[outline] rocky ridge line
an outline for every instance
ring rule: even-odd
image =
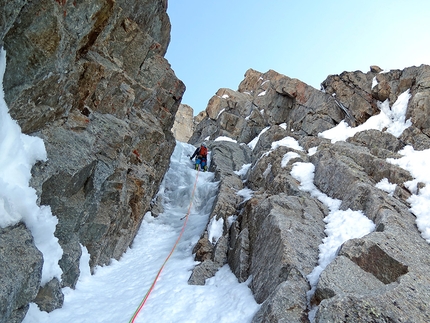
[[[252,276],[251,288],[258,303],[263,304],[252,322],[309,322],[309,306],[307,297],[310,287],[307,277],[318,264],[319,246],[325,236],[324,218],[328,213],[327,207],[308,193],[300,189],[300,183],[290,174],[295,162],[312,163],[315,167],[314,183],[319,190],[331,197],[342,201],[340,210],[360,210],[375,223],[375,231],[361,238],[349,240],[342,245],[334,260],[322,273],[310,304],[319,305],[314,322],[428,322],[430,318],[427,304],[430,300],[430,280],[427,274],[430,269],[430,246],[423,238],[417,228],[414,215],[410,212],[408,200],[412,193],[404,184],[412,178],[408,171],[387,162],[387,158],[400,158],[398,151],[407,145],[413,146],[415,150],[429,150],[430,66],[422,66],[384,72],[375,65],[366,73],[358,71],[329,76],[322,84],[321,92],[296,79],[292,79],[271,70],[265,73],[248,70],[237,91],[221,88],[210,101],[189,143],[198,144],[208,137],[213,158],[210,170],[215,172],[220,183],[219,193],[210,218],[224,219],[224,235],[216,243],[207,240],[207,230],[202,236],[195,249],[196,257],[201,262],[194,270],[189,283],[201,284],[227,262],[241,282]],[[318,135],[345,120],[353,128],[363,123],[370,117],[379,113],[378,101],[389,99],[390,106],[408,89],[411,95],[405,116],[413,123],[398,138],[387,132],[375,130],[363,131],[343,142],[332,143]],[[304,150],[286,147],[272,148],[273,143],[288,136],[294,138]],[[397,185],[395,192],[390,195],[374,186],[384,178]],[[253,197],[245,202],[237,193],[244,188],[253,190]],[[252,151],[248,145],[263,129],[267,130],[260,137]],[[237,142],[212,141],[221,136],[225,136]],[[288,152],[293,156],[285,166],[281,162]],[[242,165],[247,165],[249,169],[243,174]]]

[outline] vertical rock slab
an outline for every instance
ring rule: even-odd
[[[181,104],[176,115],[174,124],[172,130],[174,136],[176,140],[183,142],[188,142],[192,135],[194,130],[194,125],[193,110],[189,105]]]
[[[167,1],[139,1],[111,0],[57,1],[45,0],[30,2],[17,1],[0,2],[1,12],[10,12],[7,31],[1,39],[7,52],[7,67],[4,82],[5,95],[12,117],[17,120],[24,132],[44,138],[49,160],[33,167],[32,185],[38,192],[40,204],[50,205],[53,213],[59,218],[56,234],[64,251],[60,264],[63,270],[62,285],[74,287],[79,275],[79,260],[81,253],[81,245],[86,246],[91,256],[90,267],[109,263],[111,258],[118,259],[131,243],[167,169],[175,143],[171,130],[185,87],[177,78],[164,56],[170,40],[170,22],[166,13]]]
[[[251,287],[258,303],[262,303],[274,292],[278,285],[298,275],[302,277],[299,281],[306,281],[306,277],[314,268],[317,257],[317,248],[322,238],[323,222],[324,214],[319,205],[306,197],[287,196],[284,192],[262,200],[261,203],[250,205],[250,211],[248,215],[248,223],[251,249],[250,256],[250,273],[253,277]],[[305,297],[305,292],[300,296]],[[306,306],[301,310],[306,311]]]

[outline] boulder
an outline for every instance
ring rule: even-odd
[[[240,114],[241,115],[249,115],[251,107],[250,101],[251,97],[249,94],[239,92],[224,88],[218,90],[216,94],[209,100],[206,112],[209,118],[216,120],[223,112],[223,110],[227,110],[231,109]]]
[[[62,307],[64,302],[64,296],[60,289],[61,285],[58,279],[54,278],[44,286],[40,288],[38,293],[34,301],[42,311],[49,312]]]
[[[430,149],[430,137],[422,132],[418,128],[413,125],[412,125],[404,131],[403,132],[399,139],[406,144],[409,145],[413,146],[415,150],[423,150]]]
[[[399,322],[410,320],[414,322],[428,322],[429,314],[425,307],[430,298],[429,291],[429,283],[427,276],[429,261],[420,255],[415,259],[411,259],[418,254],[408,247],[401,245],[402,253],[397,246],[400,241],[394,241],[392,235],[389,240],[378,237],[378,243],[371,236],[369,239],[353,241],[346,243],[335,262],[326,271],[322,276],[323,281],[319,281],[319,289],[332,291],[329,296],[326,292],[320,305],[316,317],[318,322],[325,322],[341,320],[348,322],[384,322],[388,321]],[[349,277],[343,276],[348,273],[344,263],[348,263],[350,267],[356,268],[357,274]],[[403,257],[408,251],[414,255],[407,260]],[[418,248],[429,248],[422,242]],[[396,239],[406,243],[406,237]],[[387,241],[392,241],[388,246]],[[354,279],[354,285],[350,280]]]
[[[202,111],[194,117],[194,124],[196,125],[200,123],[203,119],[207,117],[207,112],[204,110]]]
[[[350,116],[348,120],[351,126],[356,126],[359,124],[363,123],[371,116],[377,113],[376,100],[372,97],[371,90],[371,86],[374,75],[372,72],[365,74],[359,70],[355,72],[344,72],[339,75],[331,75],[321,84],[324,90],[324,92],[332,96],[337,103],[349,112]]]
[[[383,71],[383,69],[376,65],[372,65],[371,67],[370,65],[370,71],[374,73],[379,73]]]
[[[275,290],[261,306],[259,310],[253,318],[252,323],[258,323],[263,322],[272,323],[305,322],[309,322],[307,315],[307,304],[306,293],[309,287],[306,278],[296,270],[293,268],[289,274],[289,279],[279,284]]]
[[[366,271],[349,259],[343,256],[337,256],[326,268],[321,275],[312,302],[315,304],[319,304],[324,299],[329,299],[337,295],[357,294],[364,295],[368,295],[383,289],[386,285],[370,273]]]

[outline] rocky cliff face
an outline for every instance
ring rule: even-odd
[[[172,130],[174,136],[176,140],[183,142],[187,142],[191,137],[193,133],[195,124],[194,123],[193,110],[189,105],[181,104],[177,112]]]
[[[216,242],[208,241],[205,231],[195,249],[197,260],[201,261],[190,278],[190,283],[201,284],[227,262],[241,282],[252,276],[251,288],[257,301],[263,305],[252,322],[309,322],[309,307],[318,305],[314,322],[430,322],[428,306],[430,299],[430,247],[417,228],[415,215],[411,213],[408,199],[415,189],[404,184],[413,178],[407,171],[388,162],[386,158],[400,158],[399,151],[408,144],[419,150],[430,149],[429,124],[430,66],[423,66],[381,73],[381,69],[374,65],[369,72],[345,72],[339,75],[331,75],[322,84],[322,92],[299,81],[272,71],[263,73],[248,69],[238,91],[221,88],[210,101],[203,118],[189,142],[199,143],[209,136],[213,140],[220,136],[227,136],[237,142],[219,141],[210,142],[212,157],[211,169],[220,181],[220,190],[210,218],[224,220],[224,236]],[[319,247],[325,237],[325,219],[330,211],[317,197],[302,189],[301,184],[291,173],[296,162],[311,163],[315,169],[313,183],[323,194],[341,201],[340,210],[360,211],[375,224],[375,230],[363,237],[346,241],[337,252],[335,258],[322,272],[318,283],[312,292],[308,277],[318,264]],[[347,140],[334,143],[317,135],[345,120],[351,127],[359,126],[371,117],[380,113],[380,102],[387,100],[391,108],[401,94],[408,90],[411,96],[407,106],[406,119],[410,119],[411,125],[397,137],[384,130],[363,130]],[[397,185],[395,191],[390,194],[374,186],[384,178]],[[301,145],[296,147],[276,145],[282,138],[292,137]],[[253,197],[244,201],[243,188],[252,190]],[[259,141],[249,143],[260,133]],[[426,184],[420,183],[417,187],[422,189]]]
[[[7,67],[4,82],[5,97],[12,116],[21,126],[23,132],[43,138],[49,159],[34,166],[32,186],[38,191],[40,205],[50,205],[59,222],[55,233],[65,253],[60,262],[63,273],[61,285],[74,287],[79,276],[79,261],[83,244],[91,255],[90,266],[109,264],[111,258],[119,258],[132,241],[144,215],[150,208],[151,200],[157,191],[168,165],[175,143],[171,130],[185,87],[177,78],[164,57],[170,38],[170,23],[166,13],[167,1],[127,1],[123,0],[63,1],[44,0],[38,1],[15,0],[11,1],[0,1],[0,44],[7,50]],[[22,285],[26,292],[14,291],[21,296],[12,296],[2,322],[10,322],[11,317],[17,317],[17,322],[25,315],[26,305],[37,295],[39,274],[23,273]],[[24,273],[26,266],[41,266],[36,257],[21,264]],[[20,226],[6,231],[10,234],[26,230]]]

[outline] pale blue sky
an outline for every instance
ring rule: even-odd
[[[266,2],[254,0],[169,0],[168,13],[172,23],[171,40],[166,56],[179,79],[183,81],[187,88],[181,103],[190,105],[196,114],[205,109],[210,98],[221,88],[237,89],[249,67],[261,72],[272,69],[280,73],[300,80],[318,89],[328,75],[357,70],[368,72],[370,65],[377,65],[384,69],[402,69],[412,65],[430,64],[430,0],[328,0],[324,1],[310,0],[267,0]]]

